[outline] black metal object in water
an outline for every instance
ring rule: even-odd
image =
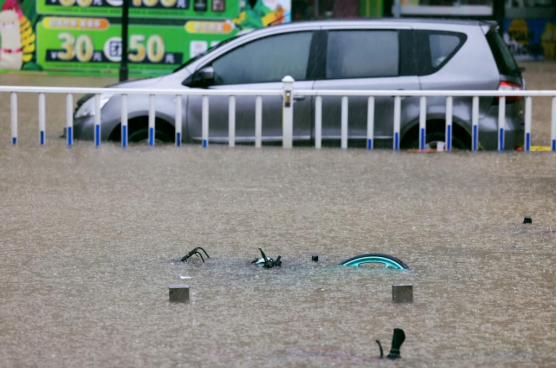
[[[266,268],[281,267],[282,263],[280,254],[275,261],[271,258],[267,257],[262,249],[263,248],[259,248],[262,258],[256,259],[250,263],[252,263],[264,268]]]
[[[395,328],[394,330],[391,349],[389,354],[387,358],[392,360],[401,358],[400,352],[400,348],[403,343],[405,340],[405,334],[403,330],[398,328]]]
[[[405,334],[403,330],[399,328],[395,328],[394,330],[391,349],[389,355],[388,353],[387,359],[395,360],[401,358],[400,351],[401,346],[405,340]],[[381,344],[379,340],[376,340],[380,350],[380,359],[384,358],[383,357],[383,349]]]
[[[382,346],[379,340],[376,340],[377,345],[378,344],[380,351],[380,357],[378,358],[383,359],[384,355]]]
[[[205,250],[201,247],[196,247],[183,257],[182,257],[180,261],[185,262],[192,256],[195,255],[199,257],[201,257],[204,263],[205,261],[202,255],[199,251],[200,250],[204,252],[207,258],[211,258],[210,257]]]

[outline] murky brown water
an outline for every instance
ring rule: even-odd
[[[388,348],[393,327],[403,327],[407,334],[401,365],[418,366],[549,365],[555,362],[555,155],[551,153],[465,153],[422,155],[405,153],[300,149],[296,150],[212,147],[206,150],[196,147],[132,147],[126,151],[113,144],[97,149],[81,142],[69,150],[59,141],[42,148],[35,146],[1,147],[0,278],[0,360],[4,366],[162,366],[204,364],[208,366],[311,365],[370,366],[379,354],[374,342],[379,337]],[[414,269],[412,273],[327,266],[364,252],[382,252],[398,256]],[[181,282],[180,276],[190,276],[192,305],[170,305],[167,285]],[[413,282],[416,301],[411,305],[392,305],[390,292],[393,282]],[[285,260],[282,269],[262,270],[249,265],[259,246]],[[196,246],[204,246],[212,257],[206,264],[172,262]],[[533,226],[521,226],[523,215],[532,215]],[[319,265],[309,261],[312,252],[320,255]]]
[[[47,147],[38,147],[35,97],[21,97],[20,145],[12,148],[9,144],[9,108],[0,112],[0,366],[371,366],[549,366],[555,364],[555,269],[556,174],[554,153],[488,153],[414,154],[401,152],[327,149],[323,150],[237,147],[130,147],[125,151],[112,143],[95,150],[91,142],[79,142],[69,150],[58,137],[63,125],[63,109],[58,120],[55,105],[50,110]],[[410,272],[330,267],[351,256],[368,252],[382,252],[398,256],[414,270]],[[375,339],[380,339],[388,351],[394,327],[403,327],[407,336],[400,362],[379,361]],[[261,245],[271,256],[283,255],[282,269],[264,270],[248,265]],[[391,285],[396,282],[414,283],[414,304],[392,305]],[[186,305],[168,303],[168,285],[182,282],[191,285],[192,304]],[[212,258],[205,264],[197,260],[184,264],[175,260],[197,245],[205,247]],[[523,215],[532,215],[534,225],[521,225]],[[321,255],[318,265],[310,261],[313,252]]]

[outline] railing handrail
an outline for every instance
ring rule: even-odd
[[[239,95],[247,95],[251,96],[262,95],[282,95],[282,90],[261,90],[231,89],[227,90],[223,89],[213,89],[209,90],[201,89],[149,89],[127,88],[93,88],[71,87],[39,87],[17,86],[0,86],[0,92],[31,93],[50,93],[73,94],[111,94],[116,95],[120,94],[133,95],[214,95],[222,96]]]
[[[78,94],[95,94],[160,95],[177,95],[238,96],[242,95],[255,96],[262,96],[283,95],[283,89],[270,90],[224,89],[156,89],[122,88],[94,88],[72,87],[47,87],[25,86],[0,86],[0,92],[31,93],[55,93]],[[292,89],[296,95],[313,96],[372,96],[429,97],[509,97],[513,96],[536,97],[556,97],[556,90],[530,90],[514,91],[492,90],[322,90]]]
[[[550,90],[534,90],[512,91],[490,90],[295,90],[295,94],[310,96],[362,96],[366,97],[371,96],[377,97],[378,96],[423,97],[500,97],[516,96],[533,97],[556,97],[556,91]]]

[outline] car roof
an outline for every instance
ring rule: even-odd
[[[395,25],[399,26],[426,25],[432,25],[440,26],[444,25],[451,26],[466,26],[487,28],[492,29],[497,27],[497,23],[493,21],[465,20],[449,19],[414,18],[383,18],[363,19],[340,19],[322,20],[300,21],[285,23],[268,27],[266,28],[290,28],[307,27],[324,28],[344,26],[348,27],[377,26],[386,26]]]

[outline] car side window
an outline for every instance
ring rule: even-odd
[[[418,75],[429,75],[441,69],[458,51],[466,41],[466,35],[462,33],[441,31],[415,30],[415,48],[418,71]]]
[[[296,80],[305,80],[307,71],[312,36],[312,32],[298,32],[273,36],[257,40],[236,48],[213,62],[215,85],[226,85],[273,82],[279,82],[288,74]]]
[[[330,31],[328,36],[327,47],[327,55],[326,78],[331,79],[387,77],[398,76],[399,72],[399,45],[398,32],[389,30],[352,30],[350,31]]]
[[[433,68],[436,68],[443,63],[448,56],[459,46],[460,40],[458,36],[450,34],[430,34],[429,39],[431,62]]]

